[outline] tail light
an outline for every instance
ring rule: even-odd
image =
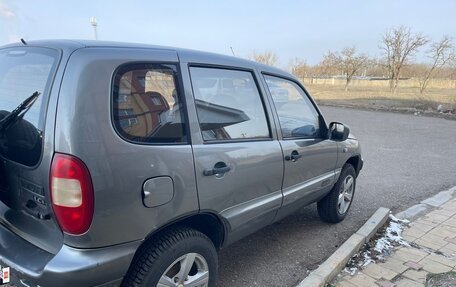
[[[55,154],[51,166],[50,181],[51,197],[54,213],[60,226],[64,232],[75,235],[79,235],[85,233],[90,227],[93,215],[94,205],[94,198],[92,182],[89,172],[85,164],[79,159],[69,155],[59,154]]]

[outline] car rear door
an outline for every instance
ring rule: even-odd
[[[58,63],[68,56],[68,51],[47,47],[27,46],[0,48],[0,228],[10,230],[25,240],[31,242],[50,253],[55,253],[61,247],[63,236],[53,217],[48,192],[50,162],[52,158],[53,139],[55,103],[58,91],[52,84],[59,86],[64,67]],[[35,92],[40,93],[29,108],[24,111],[26,113],[12,121],[5,120],[14,116],[14,110]]]
[[[192,139],[199,199],[201,212],[212,212],[220,215],[228,228],[227,244],[255,231],[272,222],[282,202],[281,186],[283,173],[283,164],[281,146],[273,135],[267,111],[269,107],[265,104],[254,70],[191,65],[188,69],[188,81],[192,86],[192,90],[187,92],[193,97],[189,107],[190,117],[194,116],[199,121],[193,126]]]
[[[283,195],[283,204],[278,214],[278,218],[284,217],[297,209],[318,199],[327,193],[335,183],[336,177],[335,169],[337,158],[337,144],[333,141],[329,140],[327,136],[327,128],[323,118],[303,88],[294,80],[278,76],[265,74],[264,79],[272,98],[280,127],[280,142],[283,152],[284,166]]]

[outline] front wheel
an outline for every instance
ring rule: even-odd
[[[352,203],[355,191],[356,185],[356,173],[354,167],[350,164],[345,164],[342,169],[340,176],[338,180],[328,195],[318,202],[317,207],[320,218],[326,222],[335,223],[341,222],[345,217],[349,210]]]
[[[138,253],[124,281],[122,286],[127,287],[147,287],[151,286],[164,287],[210,287],[215,286],[218,268],[217,263],[217,253],[215,247],[208,237],[198,231],[188,228],[178,228],[164,233],[154,240],[153,240]]]

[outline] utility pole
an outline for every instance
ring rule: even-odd
[[[234,51],[231,45],[230,47],[231,51],[233,55],[234,57],[235,55]]]
[[[90,21],[90,23],[94,30],[94,39],[97,40],[98,40],[97,28],[98,22],[97,24],[97,19],[95,17],[91,17],[89,21]]]

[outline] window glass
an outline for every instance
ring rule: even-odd
[[[250,72],[223,69],[192,67],[190,69],[199,123],[204,141],[218,140],[251,139],[270,138],[269,130],[263,104],[254,79]]]
[[[320,137],[319,115],[306,94],[297,84],[291,81],[276,77],[270,76],[265,76],[266,81],[274,102],[279,118],[282,134],[284,138],[291,138],[295,137],[304,138],[315,138]]]
[[[44,121],[48,94],[55,71],[57,67],[59,56],[57,51],[45,48],[29,47],[23,47],[19,48],[0,49],[0,122],[35,92],[39,92],[40,94],[31,107],[23,115],[23,117],[16,118],[13,125],[7,128],[2,125],[4,129],[0,136],[0,156],[8,159],[28,166],[32,166],[38,163],[41,157],[42,149],[42,140],[41,131],[44,127]]]
[[[142,143],[178,143],[187,141],[186,136],[183,113],[183,108],[179,101],[177,89],[177,74],[175,65],[163,64],[133,64],[121,68],[115,76],[113,106],[113,115],[116,128],[121,135],[131,141]]]
[[[38,129],[42,103],[46,86],[50,80],[58,58],[58,52],[43,48],[15,49],[6,49],[0,52],[0,109],[9,112],[13,110],[23,101],[37,91],[41,94],[30,109],[23,118]]]

